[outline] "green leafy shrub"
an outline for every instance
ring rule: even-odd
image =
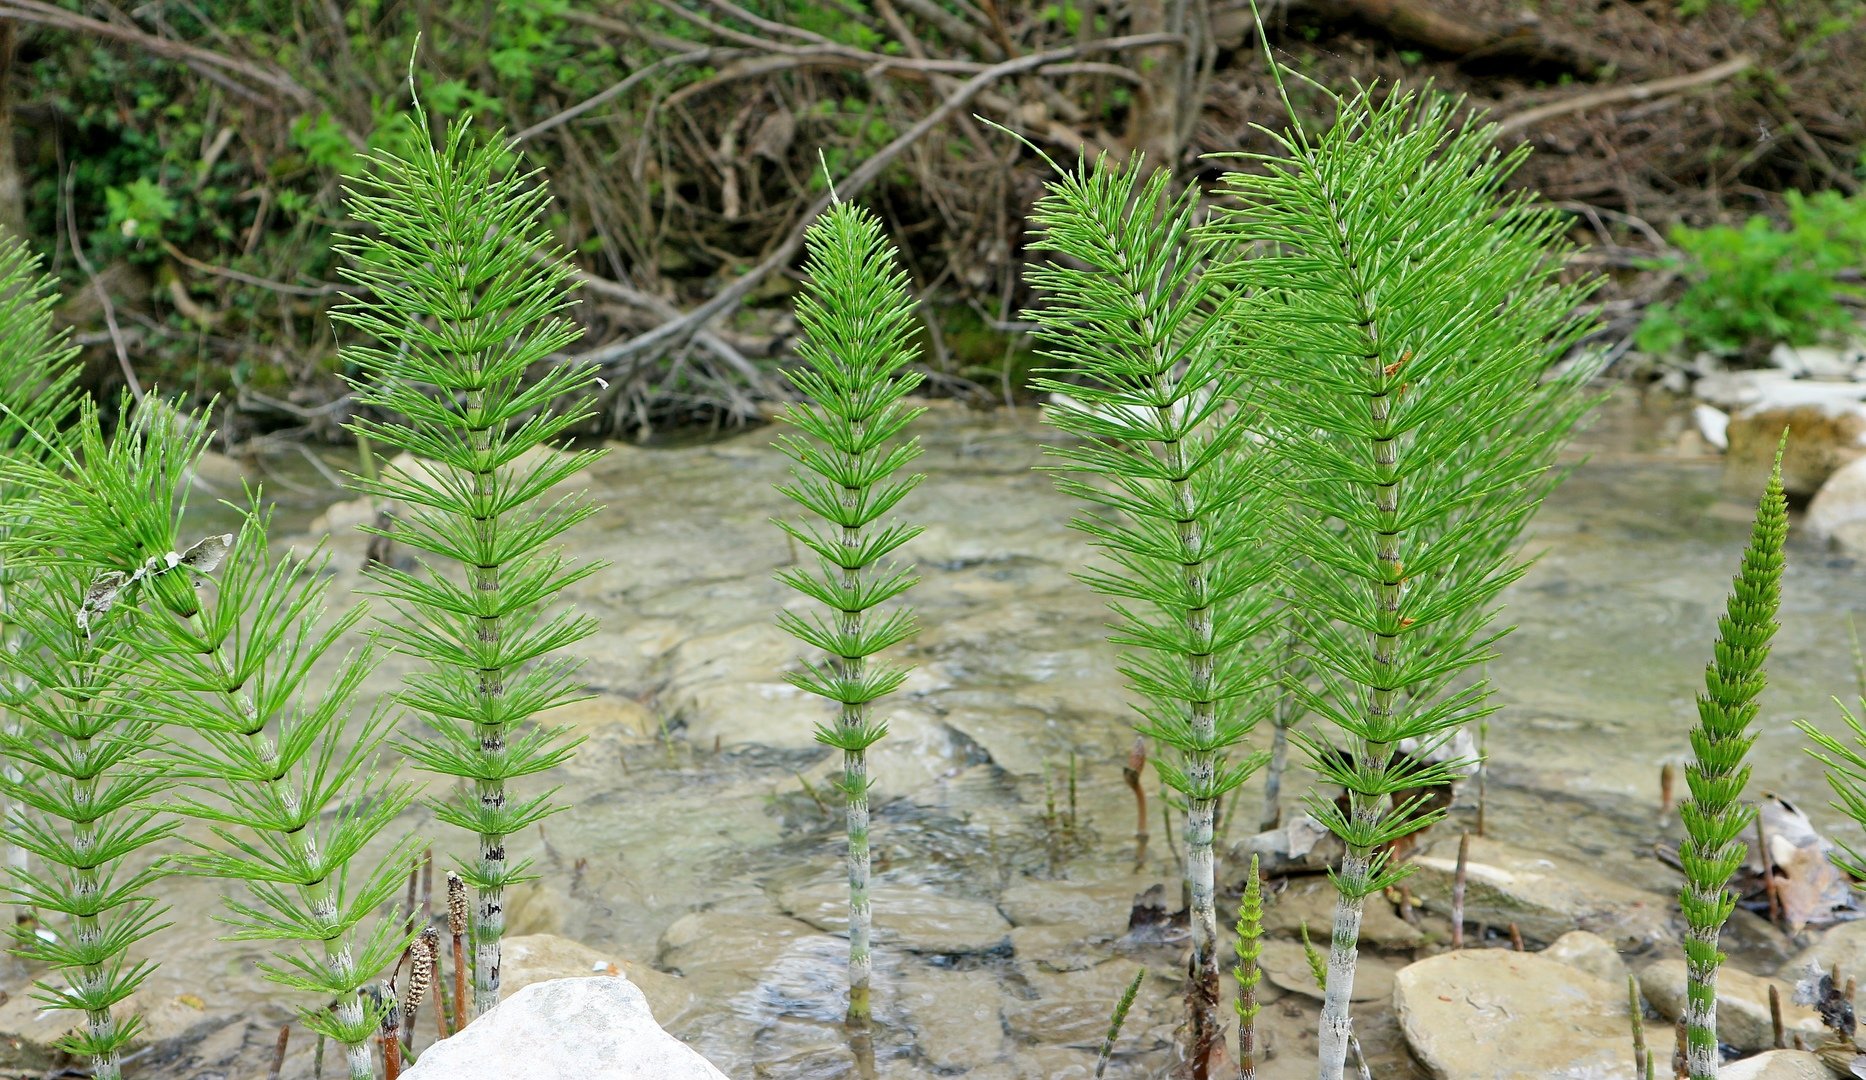
[[[1845,197],[1831,190],[1809,196],[1788,192],[1789,222],[1783,229],[1762,214],[1750,217],[1742,226],[1676,227],[1670,236],[1683,255],[1663,265],[1680,271],[1688,285],[1676,301],[1651,307],[1637,332],[1636,345],[1658,355],[1703,349],[1719,355],[1761,359],[1773,344],[1808,345],[1847,333],[1855,324],[1843,298],[1866,296],[1866,288],[1842,275],[1866,265],[1866,196]]]

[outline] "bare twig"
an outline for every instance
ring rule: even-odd
[[[79,15],[43,0],[0,0],[0,19],[8,19],[96,36],[132,45],[154,55],[186,63],[206,76],[215,73],[230,74],[268,89],[288,99],[292,107],[303,108],[316,104],[316,97],[281,70],[230,57],[190,44],[152,35],[128,25],[121,25]],[[345,132],[360,149],[363,145],[361,137]]]
[[[1119,37],[1030,54],[991,66],[961,84],[937,107],[866,160],[847,177],[837,180],[836,190],[815,201],[787,237],[770,255],[698,308],[651,331],[587,351],[576,358],[580,361],[605,365],[612,380],[609,395],[619,392],[619,379],[611,373],[619,363],[632,369],[636,357],[656,355],[678,346],[708,324],[736,306],[770,273],[789,264],[802,246],[805,229],[839,196],[846,199],[864,190],[891,165],[893,161],[935,127],[960,110],[992,84],[1004,78],[1075,59],[1089,53],[1118,52],[1184,40],[1173,34],[1145,34]]]
[[[1659,79],[1580,94],[1573,97],[1528,109],[1504,119],[1497,124],[1495,134],[1500,136],[1524,129],[1551,118],[1627,101],[1641,101],[1710,85],[1737,75],[1754,65],[1755,57],[1742,54],[1714,66],[1692,74]]]
[[[68,234],[74,257],[85,274],[102,308],[120,369],[135,401],[140,405],[144,398],[144,391],[132,367],[116,316],[114,304],[107,291],[99,281],[92,265],[84,253],[75,219],[75,205],[72,199],[72,190],[75,178],[75,167],[67,170],[65,185],[65,216]]]

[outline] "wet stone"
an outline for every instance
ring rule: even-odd
[[[1403,1036],[1417,1058],[1437,1080],[1635,1080],[1629,1037],[1626,989],[1536,953],[1483,949],[1443,953],[1410,965],[1397,975],[1394,1001]]]
[[[1768,988],[1773,984],[1780,998],[1785,1030],[1807,1034],[1812,1042],[1819,1042],[1824,1031],[1819,1016],[1809,1007],[1794,1004],[1794,986],[1789,981],[1759,977],[1726,964],[1719,969],[1716,987],[1717,1033],[1720,1042],[1748,1052],[1766,1049],[1774,1045]],[[1682,959],[1660,960],[1642,969],[1638,975],[1641,990],[1654,1009],[1667,1019],[1675,1021],[1684,1014],[1687,966]]]
[[[940,1072],[969,1071],[994,1062],[1004,1055],[1006,1046],[1000,1009],[1002,995],[996,973],[987,970],[957,971],[918,964],[902,974],[898,1002],[913,1033],[915,1045],[928,1064]]]
[[[1318,1000],[1322,998],[1323,992],[1314,979],[1304,950],[1299,942],[1273,939],[1264,942],[1259,962],[1268,980],[1282,989]],[[1351,1000],[1355,1002],[1388,1001],[1392,996],[1398,964],[1370,952],[1362,952],[1357,959]],[[1327,938],[1316,946],[1326,958]]]
[[[1550,943],[1574,928],[1587,930],[1628,951],[1675,942],[1677,934],[1670,921],[1673,899],[1626,885],[1567,859],[1518,848],[1489,838],[1471,837],[1464,908],[1467,925],[1486,923],[1499,931],[1514,922],[1527,940]],[[1456,868],[1457,839],[1442,837],[1412,860],[1417,870],[1410,880],[1416,901],[1428,905],[1436,912],[1448,911]]]
[[[1306,920],[1312,940],[1325,942],[1332,929],[1338,892],[1326,876],[1307,876],[1290,879],[1286,888],[1265,896],[1264,927],[1266,935],[1296,938],[1301,926]],[[1365,901],[1360,941],[1383,948],[1410,949],[1424,943],[1424,932],[1400,917],[1392,904],[1380,897],[1370,897]]]

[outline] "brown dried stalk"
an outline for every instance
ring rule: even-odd
[[[449,909],[449,927],[452,938],[454,977],[454,1015],[453,1032],[457,1033],[466,1025],[467,971],[464,948],[464,940],[467,929],[467,901],[464,881],[453,871],[449,870],[446,877]]]

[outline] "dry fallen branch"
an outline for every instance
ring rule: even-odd
[[[610,395],[617,392],[621,376],[686,341],[712,321],[738,305],[770,272],[789,264],[801,248],[805,229],[836,197],[827,193],[812,205],[782,243],[770,255],[701,306],[646,333],[585,352],[578,359],[604,365],[604,375],[611,380]],[[1164,44],[1183,44],[1183,38],[1173,34],[1142,34],[1089,42],[1023,56],[988,67],[954,89],[940,105],[878,151],[837,185],[837,195],[847,198],[865,189],[898,157],[931,130],[964,107],[995,81],[1095,53],[1124,51]]]
[[[1628,101],[1643,101],[1717,83],[1745,71],[1755,63],[1754,57],[1744,54],[1699,72],[1589,92],[1526,110],[1502,120],[1496,127],[1499,136],[1526,128],[1551,118]]]
[[[308,107],[316,103],[314,95],[280,69],[264,67],[190,44],[153,35],[133,28],[78,15],[43,0],[0,0],[0,19],[8,19],[96,36],[132,45],[154,55],[183,62],[210,77],[216,73],[230,74],[268,89],[288,99],[295,106]],[[352,137],[360,149],[361,139]]]

